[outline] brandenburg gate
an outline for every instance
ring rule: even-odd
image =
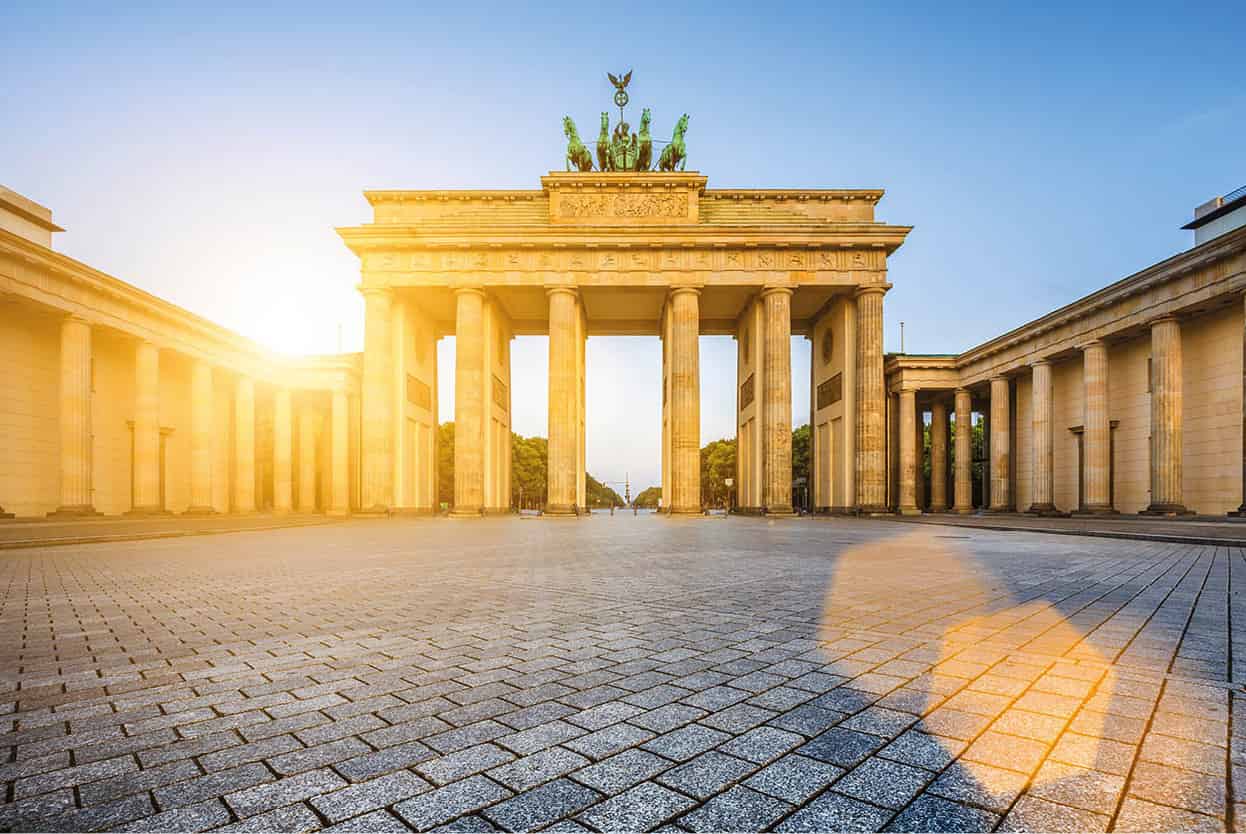
[[[885,390],[883,368],[883,298],[887,290],[887,256],[902,244],[909,229],[874,220],[882,190],[711,189],[697,172],[552,172],[537,189],[510,191],[368,191],[374,222],[337,231],[360,259],[366,310],[362,397],[361,505],[367,512],[435,511],[437,502],[437,338],[456,336],[453,515],[472,516],[509,510],[511,404],[525,392],[511,387],[509,344],[516,335],[549,334],[548,514],[573,514],[585,509],[585,341],[593,335],[657,335],[662,344],[662,486],[663,508],[675,514],[701,513],[699,335],[731,334],[737,343],[737,506],[776,515],[792,513],[791,335],[804,333],[813,343],[811,385],[811,477],[815,505],[821,509],[886,513]]]

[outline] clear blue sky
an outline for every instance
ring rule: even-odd
[[[331,230],[368,219],[362,188],[535,187],[542,172],[561,166],[563,114],[589,125],[612,93],[603,73],[634,68],[632,106],[652,108],[658,135],[688,111],[690,163],[718,186],[883,187],[879,218],[916,229],[891,262],[886,347],[897,351],[902,319],[909,352],[951,352],[969,347],[1190,245],[1180,226],[1200,202],[1246,183],[1246,76],[1241,61],[1246,15],[1242,3],[1156,4],[639,4],[298,4],[112,5],[9,2],[0,11],[0,182],[54,209],[62,251],[281,349],[332,352],[340,323],[347,350],[362,344],[357,262]],[[655,339],[591,339],[589,465],[598,477],[653,483],[658,474],[658,353]],[[702,339],[703,441],[731,434],[735,379],[730,339]],[[514,348],[515,371],[517,431],[544,435],[545,341],[522,338]],[[807,346],[799,344],[794,369],[797,419],[807,412]]]

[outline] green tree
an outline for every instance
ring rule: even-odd
[[[526,438],[512,433],[512,504],[517,507],[531,508],[544,506],[546,501],[548,448],[546,439],[541,437]]]
[[[454,499],[454,422],[441,423],[438,429],[438,491],[439,503],[452,507]]]
[[[793,491],[792,498],[794,506],[805,499],[807,491],[813,487],[810,480],[810,426],[806,424],[792,431],[792,475]]]
[[[736,440],[732,438],[713,441],[702,448],[700,452],[700,476],[702,503],[707,507],[728,507],[729,495],[734,490],[727,487],[726,480],[735,477],[736,467]]]
[[[586,500],[589,508],[617,506],[625,506],[623,499],[615,490],[601,483],[590,474],[586,474]]]
[[[661,495],[661,490],[660,486],[652,486],[645,489],[635,496],[633,500],[633,505],[639,508],[656,509]]]

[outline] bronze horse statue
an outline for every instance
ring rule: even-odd
[[[566,170],[570,171],[573,163],[579,172],[585,172],[592,171],[592,156],[581,140],[573,120],[568,116],[564,116],[564,132],[568,140],[566,155]]]
[[[659,170],[665,172],[672,172],[676,170],[676,165],[682,172],[686,165],[686,147],[684,139],[688,127],[689,115],[683,114],[677,122],[671,143],[666,146],[661,153],[658,165]]]
[[[649,171],[652,164],[652,142],[650,131],[651,114],[649,108],[643,108],[639,128],[639,147],[635,170],[640,171]]]
[[[597,140],[596,151],[599,169],[599,171],[610,171],[610,157],[609,120],[608,113],[603,111],[601,114],[601,123],[600,132]]]

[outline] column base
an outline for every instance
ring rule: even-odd
[[[83,519],[103,516],[91,505],[66,505],[59,507],[55,511],[47,513],[47,518],[60,520]],[[5,514],[0,517],[12,517],[11,514]]]
[[[932,513],[945,513],[949,510],[948,506],[944,503],[945,504],[932,504],[928,511]]]
[[[363,517],[367,517],[378,518],[382,517],[387,518],[390,514],[390,507],[383,505],[373,505],[375,506],[359,511],[356,515]]]
[[[577,517],[580,515],[579,508],[573,504],[550,504],[545,507],[541,516],[560,517]]]
[[[1121,513],[1108,504],[1103,504],[1099,505],[1089,504],[1071,513],[1074,516],[1105,516],[1118,515]]]
[[[136,518],[144,518],[167,517],[172,516],[171,512],[159,506],[154,505],[143,507],[135,507],[123,514],[125,517]]]
[[[479,506],[471,507],[465,507],[455,506],[449,512],[448,517],[455,519],[480,518],[484,517],[484,508]]]
[[[1153,503],[1138,514],[1148,516],[1175,517],[1193,516],[1194,513],[1181,504],[1171,503]]]
[[[1015,514],[1016,510],[1014,506],[1010,505],[1004,505],[1006,506],[993,507],[989,507],[983,510],[984,513],[989,514]]]
[[[863,516],[881,517],[894,515],[893,509],[884,504],[861,504],[856,507],[856,514]]]
[[[324,513],[328,516],[341,518],[350,516],[351,514],[350,510],[346,508],[331,508]],[[433,515],[433,513],[430,509],[426,514]]]
[[[918,516],[922,515],[922,511],[917,506],[902,506],[897,509],[896,514],[904,516]]]
[[[969,515],[975,512],[975,508],[972,506],[954,506],[951,511],[956,514],[965,515]]]
[[[1068,517],[1069,513],[1061,511],[1051,503],[1044,503],[1042,504],[1032,504],[1026,512],[1026,514],[1044,517]]]
[[[217,514],[217,512],[212,506],[190,506],[180,514],[184,517],[203,517]],[[280,514],[280,509],[275,513]]]
[[[683,508],[673,508],[669,511],[671,515],[680,516],[698,516],[704,514],[704,510],[699,507],[685,507]]]
[[[769,517],[788,518],[798,516],[794,509],[791,505],[786,506],[768,507],[764,510],[764,516]]]
[[[1245,502],[1235,510],[1229,512],[1225,515],[1229,518],[1241,520],[1246,520],[1246,502]]]
[[[435,514],[433,507],[416,507],[395,507],[390,510],[390,515],[397,517],[418,517],[431,516]],[[347,514],[349,511],[341,510],[336,512],[328,510],[327,514],[336,515]]]
[[[0,520],[10,520],[15,518],[15,514],[10,512],[5,512],[1,506],[0,508]]]

